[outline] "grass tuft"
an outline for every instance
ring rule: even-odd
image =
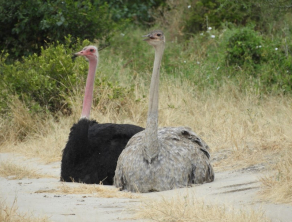
[[[31,169],[25,166],[15,165],[17,164],[10,162],[12,161],[8,161],[4,162],[1,162],[0,165],[0,176],[9,179],[13,180],[17,180],[25,178],[32,178],[51,177],[48,175],[46,175],[38,173],[37,170]]]
[[[135,219],[146,219],[151,221],[164,222],[202,222],[207,221],[222,222],[220,221],[229,222],[247,222],[245,221],[254,222],[266,222],[270,221],[265,217],[263,212],[257,211],[258,212],[252,211],[238,210],[232,207],[225,205],[211,205],[204,203],[204,201],[196,199],[193,195],[188,194],[184,196],[177,195],[171,198],[162,197],[155,200],[151,199],[144,200],[140,206],[135,210],[136,214]]]
[[[0,202],[0,221],[3,222],[48,222],[49,220],[46,216],[38,217],[36,217],[29,213],[19,213],[18,210],[17,204],[17,200],[15,197],[15,199],[11,206],[9,206],[3,201]]]
[[[292,170],[291,172],[292,166],[292,150],[290,149],[286,149],[286,150],[281,157],[277,158],[277,163],[275,164],[274,171],[271,175],[265,176],[261,178],[262,188],[260,194],[260,196],[263,200],[270,201],[278,203],[283,203],[292,204]]]

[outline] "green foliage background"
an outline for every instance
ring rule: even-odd
[[[292,89],[291,31],[292,19],[288,0],[276,1],[228,0],[153,1],[123,1],[81,0],[77,1],[67,0],[56,0],[46,1],[36,0],[20,1],[8,1],[0,0],[0,25],[1,29],[0,42],[1,55],[0,62],[0,113],[4,114],[9,112],[9,97],[15,95],[22,100],[33,113],[59,113],[70,114],[70,105],[68,99],[80,85],[84,84],[88,67],[87,62],[83,59],[72,60],[71,55],[86,45],[91,44],[99,45],[101,58],[96,85],[100,87],[105,86],[112,88],[112,94],[108,95],[109,99],[123,99],[123,94],[131,92],[133,84],[123,85],[123,78],[129,83],[133,82],[137,74],[148,80],[147,73],[151,73],[152,67],[153,51],[143,42],[141,36],[152,29],[163,29],[167,38],[167,48],[163,59],[162,74],[182,81],[186,79],[192,82],[195,90],[219,90],[224,83],[237,85],[243,92],[249,90],[262,95],[276,94],[291,95]]]

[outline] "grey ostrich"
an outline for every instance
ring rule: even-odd
[[[155,48],[155,57],[152,77],[151,79],[148,114],[146,129],[138,133],[130,139],[126,147],[122,152],[118,160],[117,166],[114,179],[114,185],[122,190],[145,193],[146,192],[170,190],[172,189],[190,186],[192,184],[199,184],[207,182],[212,182],[214,179],[214,172],[210,162],[209,146],[201,139],[188,127],[172,127],[158,128],[158,105],[159,83],[159,77],[160,65],[165,46],[165,37],[162,31],[154,31],[147,35],[145,40]]]
[[[98,123],[94,120],[90,120],[90,113],[93,97],[93,91],[95,75],[99,57],[97,48],[94,46],[88,46],[79,52],[75,53],[75,56],[84,56],[89,62],[89,67],[81,116],[80,120],[72,126],[67,143],[63,151],[61,166],[61,180],[68,182],[81,182],[89,184],[97,183],[98,184],[102,182],[105,185],[112,185],[118,157],[131,137],[144,129],[141,127],[129,124]]]

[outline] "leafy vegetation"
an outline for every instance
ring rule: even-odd
[[[62,44],[52,45],[46,49],[41,49],[41,55],[34,54],[23,59],[23,62],[18,61],[10,65],[5,63],[6,56],[1,61],[2,68],[1,73],[3,78],[0,85],[2,90],[0,91],[1,95],[1,111],[6,110],[9,98],[9,95],[17,95],[27,104],[31,111],[40,112],[45,106],[48,111],[53,111],[60,110],[64,105],[63,101],[65,95],[71,92],[72,88],[77,82],[78,78],[74,70],[74,63],[71,58],[72,56],[72,50],[68,49],[69,39],[66,46]],[[80,67],[80,68],[86,75],[86,65]],[[81,49],[81,43],[77,44]],[[84,44],[89,43],[86,40]]]
[[[48,43],[58,42],[64,44],[66,36],[71,35],[75,41],[78,38],[92,40],[96,39],[109,39],[111,34],[115,31],[119,23],[124,22],[123,20],[113,21],[109,6],[106,1],[98,1],[84,0],[80,1],[64,0],[53,0],[49,1],[33,0],[24,1],[18,0],[12,2],[0,0],[0,25],[2,30],[0,40],[1,49],[9,53],[11,58],[18,58],[36,53],[40,53],[42,45],[44,47]]]
[[[196,34],[200,31],[206,31],[210,27],[220,29],[226,25],[247,26],[251,24],[255,24],[255,29],[268,33],[275,29],[275,25],[279,22],[291,7],[290,6],[289,1],[285,0],[279,1],[273,1],[259,0],[255,1],[251,0],[192,0],[183,2],[179,1],[166,1],[166,7],[163,7],[162,22],[171,26],[176,23],[180,23],[181,26],[176,31],[185,36],[188,37],[192,34]],[[179,12],[175,17],[167,18],[167,14],[169,13],[173,15],[175,12]]]
[[[23,61],[17,61],[13,64],[5,64],[6,55],[0,60],[2,80],[0,84],[0,111],[5,114],[9,109],[9,103],[11,100],[11,95],[15,95],[25,103],[31,113],[44,113],[49,112],[54,114],[60,111],[64,114],[71,114],[70,104],[68,103],[67,98],[74,95],[75,91],[79,86],[83,88],[87,77],[88,63],[85,59],[77,59],[73,60],[72,56],[73,52],[79,51],[85,46],[90,44],[88,40],[83,41],[82,43],[78,40],[74,47],[69,47],[71,44],[71,39],[68,37],[65,45],[61,44],[52,44],[46,49],[42,48],[40,56],[34,54],[23,59]],[[106,78],[97,78],[96,85],[100,88],[108,87],[112,88],[112,93],[107,96],[111,99],[120,98],[131,89],[125,89],[114,81],[110,81]],[[99,97],[96,97],[94,102],[98,102]]]
[[[251,1],[232,1],[218,0],[214,1],[204,0],[187,2],[163,1],[139,3],[135,1],[126,1],[123,6],[119,0],[107,2],[88,0],[81,1],[59,0],[45,2],[37,1],[20,1],[8,2],[0,1],[0,20],[4,31],[0,38],[2,50],[0,61],[0,74],[2,78],[0,85],[0,114],[9,114],[11,98],[15,96],[34,114],[44,113],[56,115],[60,110],[62,114],[71,115],[72,105],[68,98],[84,87],[88,64],[84,59],[71,60],[72,53],[78,51],[85,45],[94,44],[102,48],[110,37],[112,43],[100,52],[101,61],[96,82],[95,105],[100,101],[101,96],[105,97],[103,90],[108,89],[106,96],[108,100],[121,100],[133,91],[133,84],[124,85],[118,80],[125,79],[131,83],[140,78],[144,78],[149,83],[148,76],[152,69],[153,52],[142,40],[142,35],[147,33],[145,24],[150,27],[151,22],[157,23],[153,30],[159,26],[167,35],[167,48],[164,55],[162,70],[168,77],[182,80],[186,78],[193,83],[193,91],[218,90],[227,82],[236,85],[242,92],[252,91],[260,95],[278,95],[291,94],[292,89],[291,30],[291,14],[286,9],[285,1],[276,3],[270,2],[275,8],[271,9],[262,0],[255,3]],[[136,21],[135,25],[129,25],[129,21]],[[277,20],[272,19],[275,14],[279,15]],[[255,15],[255,10],[259,11],[258,16]]]
[[[226,51],[227,51],[226,62],[230,65],[237,65],[241,66],[245,64],[246,63],[248,63],[253,66],[260,63],[263,59],[262,52],[263,54],[263,47],[262,49],[263,42],[262,37],[256,32],[252,29],[248,28],[245,28],[240,30],[232,36],[229,39]]]
[[[58,42],[65,45],[65,37],[71,34],[73,44],[78,38],[93,41],[96,39],[102,40],[104,45],[108,45],[111,37],[115,31],[120,30],[132,21],[142,25],[149,24],[154,21],[151,12],[152,8],[156,8],[164,2],[164,0],[154,1],[137,2],[132,0],[126,1],[121,1],[113,0],[109,1],[103,0],[80,0],[76,1],[70,0],[52,0],[48,1],[36,0],[21,1],[23,0],[9,1],[0,0],[0,24],[1,28],[0,45],[0,51],[8,52],[11,59],[19,59],[23,56],[26,56],[41,52],[41,47],[46,47],[48,43]]]

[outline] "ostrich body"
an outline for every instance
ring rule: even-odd
[[[67,143],[63,151],[61,166],[61,181],[71,182],[73,181],[91,184],[95,183],[97,184],[102,183],[106,185],[113,185],[113,179],[118,157],[131,137],[137,133],[143,130],[143,128],[138,126],[127,124],[116,124],[108,123],[100,124],[93,120],[89,120],[93,96],[93,90],[95,75],[99,57],[97,48],[94,46],[88,46],[74,55],[77,56],[83,56],[87,58],[89,62],[89,69],[86,84],[81,117],[79,121],[72,126]]]
[[[138,133],[130,139],[126,147],[121,154],[118,161],[114,179],[114,185],[124,190],[135,192],[142,192],[161,191],[190,186],[192,184],[199,184],[207,182],[212,182],[214,179],[214,173],[210,161],[209,146],[201,139],[188,127],[174,127],[158,128],[158,103],[159,75],[160,65],[165,45],[165,39],[164,34],[160,31],[152,31],[147,37],[146,41],[155,48],[155,57],[153,71],[150,88],[150,93],[148,115],[146,127],[144,131]]]

